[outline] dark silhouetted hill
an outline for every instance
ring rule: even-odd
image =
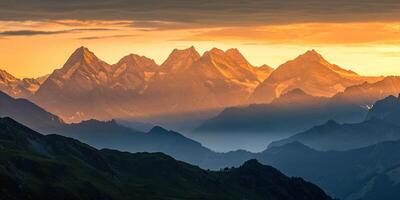
[[[254,160],[248,161],[240,167],[218,172],[206,171],[191,165],[177,161],[170,157],[160,153],[149,154],[145,153],[131,154],[113,150],[98,150],[76,140],[56,135],[44,136],[18,123],[10,118],[0,118],[0,178],[2,199],[124,199],[242,199],[319,200],[327,200],[331,199],[318,187],[299,178],[288,178],[274,168],[262,165]]]

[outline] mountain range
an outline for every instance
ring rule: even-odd
[[[31,98],[36,103],[48,110],[60,116],[67,121],[79,121],[83,119],[102,119],[123,118],[174,113],[221,108],[228,106],[239,105],[244,103],[257,85],[267,77],[273,69],[265,65],[261,67],[253,67],[236,48],[223,51],[215,48],[206,52],[202,56],[192,47],[181,50],[175,49],[160,67],[151,59],[133,54],[126,56],[115,64],[111,65],[101,60],[85,47],[81,47],[74,52],[61,69],[55,70]]]
[[[127,55],[115,64],[109,64],[98,58],[95,54],[85,47],[80,47],[72,54],[61,68],[56,70],[48,76],[42,84],[38,80],[31,84],[21,84],[9,74],[1,89],[12,96],[28,98],[45,109],[61,117],[64,121],[73,122],[92,119],[107,120],[118,118],[133,119],[137,120],[159,116],[212,111],[207,116],[214,115],[226,107],[239,106],[254,103],[269,103],[292,90],[299,89],[312,96],[321,97],[331,97],[351,86],[359,85],[366,81],[371,85],[385,77],[366,77],[328,62],[313,49],[296,58],[281,65],[276,70],[266,65],[258,67],[251,65],[237,49],[229,49],[225,51],[214,48],[200,55],[194,47],[180,50],[175,49],[161,65],[156,64],[152,59],[134,54]]]
[[[273,167],[265,166],[254,160],[247,161],[238,168],[232,168],[217,172],[203,170],[197,167],[177,161],[170,157],[160,153],[156,154],[143,153],[133,154],[106,149],[98,150],[76,140],[56,135],[42,135],[18,123],[10,118],[0,118],[0,145],[2,152],[0,156],[0,179],[2,194],[0,199],[125,199],[239,199],[244,199],[321,200],[328,200],[332,199],[316,186],[299,178],[288,178]]]

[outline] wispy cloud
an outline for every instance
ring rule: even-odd
[[[396,57],[396,58],[400,57],[400,51],[393,51],[391,52],[384,52],[380,53],[381,56],[386,57]]]
[[[303,44],[324,45],[351,45],[375,43],[386,44],[396,44],[400,43],[400,22],[372,23],[311,23],[280,25],[259,26],[243,27],[232,27],[212,29],[193,34],[181,39],[184,41],[239,41],[243,44],[251,45],[264,44],[296,44],[305,45]]]
[[[115,29],[95,28],[88,28],[84,29],[72,29],[66,30],[52,31],[32,30],[13,30],[0,32],[0,36],[27,36],[46,35],[52,35],[70,33],[77,33],[89,31],[104,31],[117,30]]]
[[[27,36],[42,35],[46,35],[59,34],[69,32],[67,31],[45,31],[27,30],[18,30],[14,31],[6,31],[0,32],[0,36]]]
[[[77,39],[86,40],[94,40],[105,39],[118,38],[122,38],[133,37],[136,35],[108,35],[104,36],[93,36],[81,37]]]

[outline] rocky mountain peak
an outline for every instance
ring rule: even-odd
[[[1,69],[0,70],[0,81],[3,82],[17,81],[19,80],[12,75],[6,71]]]
[[[129,66],[143,68],[149,67],[153,67],[158,66],[153,59],[147,58],[146,56],[142,56],[135,54],[129,54],[121,59],[117,64],[119,66],[125,64]]]
[[[74,52],[69,58],[66,64],[66,65],[71,64],[73,64],[77,62],[84,62],[91,63],[96,60],[98,60],[98,59],[93,52],[92,52],[87,48],[82,46],[74,51]]]
[[[326,60],[322,57],[323,56],[316,51],[317,50],[311,49],[313,50],[309,50],[303,54],[297,57],[297,59],[300,59],[312,61],[324,61]]]
[[[192,47],[185,49],[174,49],[162,65],[162,69],[163,67],[165,71],[175,71],[185,69],[187,68],[200,58],[200,55],[193,46]]]

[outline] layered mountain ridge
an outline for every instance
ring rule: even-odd
[[[188,156],[179,158],[185,161],[198,164],[206,168],[217,169],[228,166],[240,166],[244,161],[255,158],[263,163],[271,165],[292,176],[303,177],[316,183],[334,196],[343,199],[358,199],[352,196],[369,197],[373,199],[383,199],[386,190],[379,187],[380,182],[374,177],[396,178],[395,170],[399,163],[399,141],[394,142],[385,142],[362,148],[340,152],[334,151],[323,152],[312,149],[298,142],[290,143],[277,147],[272,147],[260,153],[253,153],[242,151],[238,151],[226,153],[204,152],[197,152],[200,154],[194,154],[194,147],[199,144],[195,142],[188,143],[187,150],[180,149],[179,152]],[[24,140],[26,131],[34,132],[25,127],[15,132],[17,137],[11,135],[9,131],[22,126],[12,120],[0,118],[1,134],[7,140],[17,139],[19,145],[26,145],[27,149],[42,157],[51,155],[53,159],[53,150],[60,150],[65,155],[78,156],[79,160],[90,163],[94,162],[97,167],[111,166],[97,163],[98,159],[92,159],[92,156],[87,157],[78,152],[82,144],[74,140],[54,135],[44,136],[33,135],[29,136],[29,140]],[[133,133],[126,129],[117,125],[113,122],[100,122],[93,120],[71,126],[69,132],[78,135],[83,139],[85,135],[91,137],[93,141],[100,139],[107,142],[98,146],[102,148],[106,144],[125,151],[120,145],[122,140],[128,142],[132,148],[136,148],[144,141],[137,138],[129,141],[125,137]],[[145,135],[154,135],[147,148],[157,147],[164,152],[173,147],[185,148],[182,144],[178,145],[168,142],[167,138],[173,135],[180,137],[177,133],[159,127],[155,127]],[[252,169],[260,173],[260,164],[252,160],[244,165],[242,171]],[[398,183],[391,181],[384,181],[385,185],[395,187],[389,191],[391,195],[399,195],[397,188]],[[43,148],[43,141],[53,141],[53,139],[58,141],[50,148]],[[3,151],[6,145],[15,143],[6,142],[2,145]],[[139,162],[127,168],[132,171],[132,166],[138,166]],[[159,154],[132,154],[136,155],[161,155]],[[154,141],[157,137],[161,138],[160,143]],[[332,120],[329,126],[337,126]],[[107,154],[116,160],[115,154]],[[227,168],[223,172],[229,172],[233,169]],[[74,146],[69,146],[69,141],[73,141]],[[116,151],[103,150],[101,151],[111,153]],[[27,161],[33,157],[22,157]],[[370,182],[374,183],[372,188],[368,186]],[[38,139],[38,137],[48,138],[44,140]],[[170,151],[170,155],[179,156]],[[365,190],[368,194],[359,193]],[[47,177],[56,174],[50,173]],[[147,170],[151,165],[146,165]],[[130,153],[122,153],[126,156]],[[5,182],[9,184],[16,182]],[[10,164],[15,162],[6,162]]]
[[[334,196],[343,199],[362,199],[367,198],[377,200],[390,195],[399,196],[398,183],[390,180],[396,179],[399,162],[399,141],[383,142],[376,144],[376,142],[394,139],[387,137],[391,133],[377,127],[370,126],[356,133],[364,137],[374,135],[378,136],[360,146],[371,145],[362,148],[343,151],[330,151],[324,152],[315,150],[296,141],[278,146],[271,147],[260,153],[252,153],[245,151],[237,151],[225,153],[216,153],[204,147],[199,143],[184,137],[178,133],[159,127],[155,127],[147,133],[137,132],[119,125],[115,121],[105,122],[92,120],[74,124],[67,125],[58,121],[63,127],[54,127],[61,132],[53,132],[76,138],[100,148],[114,148],[125,151],[134,152],[148,151],[153,152],[163,152],[177,159],[211,169],[218,169],[230,166],[241,166],[244,161],[254,158],[265,164],[271,165],[292,176],[303,177],[316,183]],[[11,99],[4,94],[5,98],[1,98],[0,106],[9,101],[7,106],[11,111],[0,109],[1,116],[11,116],[28,124],[35,125],[39,127],[49,121],[53,121],[54,116],[47,113],[33,104],[29,104],[21,109],[19,105],[21,99]],[[27,140],[21,140],[21,131],[15,131],[17,137],[3,131],[10,130],[10,126],[2,126],[2,122],[10,122],[9,119],[0,119],[0,137],[4,136],[0,141],[15,139],[22,145],[27,144],[28,149],[39,155],[42,161],[43,156],[53,158],[53,148],[43,148],[42,140],[36,140],[37,134]],[[81,145],[75,141],[72,149],[60,135],[40,136],[51,141],[58,138],[56,149],[74,156],[78,155],[78,159],[90,164],[94,162],[91,166],[108,167],[91,156],[87,157],[81,157],[80,149]],[[374,116],[382,117],[390,123],[397,123],[389,120],[386,116],[393,116],[387,113],[396,113],[400,108],[396,97],[391,96],[374,105]],[[308,95],[299,88],[284,95],[292,102],[297,102]],[[241,170],[246,171],[250,169],[259,172],[261,165],[253,160],[245,164]],[[332,128],[337,129],[342,125],[330,120],[326,125],[327,129]],[[341,144],[352,142],[351,138],[353,133],[341,137]],[[138,162],[131,166],[124,162],[127,169],[136,171],[132,169],[142,162]],[[9,144],[15,143],[6,142],[1,144],[2,151]],[[253,173],[249,174],[245,173],[243,181],[247,180]],[[379,187],[383,184],[391,189],[388,194],[386,188]],[[17,180],[23,181],[27,179],[17,179],[22,176],[10,176]],[[30,157],[22,157],[24,161],[30,161]],[[232,168],[226,168],[223,172],[230,172]],[[25,127],[22,131],[34,132]],[[112,158],[116,160],[116,154],[111,154]],[[18,123],[11,121],[12,127]],[[153,165],[145,165],[146,170]],[[25,173],[24,168],[16,168]],[[55,174],[46,174],[46,177],[50,177]],[[45,117],[35,121],[35,120],[39,116]],[[76,176],[75,181],[83,176]],[[116,151],[102,150],[111,153]],[[6,184],[14,183],[6,180]],[[397,130],[393,135],[399,135]],[[244,182],[248,185],[253,182]],[[24,116],[36,116],[28,118]],[[126,156],[130,153],[122,153]]]
[[[244,107],[227,108],[215,117],[210,119],[201,125],[198,130],[204,132],[217,132],[222,130],[229,131],[233,131],[231,127],[235,127],[235,131],[240,132],[252,132],[256,131],[273,132],[278,130],[283,131],[289,130],[293,133],[304,131],[315,125],[322,124],[329,120],[334,120],[341,123],[353,123],[363,121],[370,109],[376,101],[383,99],[391,95],[398,95],[400,92],[400,77],[388,76],[379,81],[370,83],[366,82],[360,84],[347,87],[344,91],[338,93],[332,97],[325,97],[315,96],[307,92],[300,88],[296,88],[282,94],[278,98],[274,98],[270,103],[264,104],[255,104]]]
[[[252,66],[237,49],[231,49],[224,51],[214,48],[201,56],[194,47],[180,50],[175,49],[160,67],[151,59],[133,54],[124,57],[118,63],[111,65],[104,62],[95,56],[93,52],[84,47],[80,47],[74,52],[61,69],[55,70],[43,84],[32,98],[33,101],[69,121],[79,121],[83,119],[105,119],[162,114],[174,112],[186,112],[219,108],[243,104],[255,88],[273,70],[266,65],[260,68]]]
[[[140,153],[134,154],[105,149],[99,150],[73,139],[57,135],[42,135],[28,128],[9,118],[0,118],[0,144],[2,151],[0,158],[0,182],[2,186],[2,198],[7,199],[108,199],[112,200],[145,199],[228,199],[237,200],[245,198],[255,200],[261,199],[304,200],[328,200],[332,199],[316,186],[299,178],[289,178],[274,168],[262,165],[256,160],[247,161],[241,167],[219,172],[203,170],[197,167],[174,159],[161,153]]]

